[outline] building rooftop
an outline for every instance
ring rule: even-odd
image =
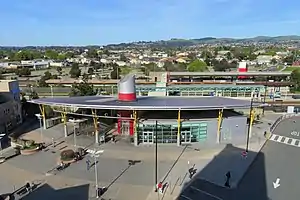
[[[91,109],[103,109],[126,110],[208,110],[225,109],[250,108],[251,101],[228,98],[220,97],[155,97],[138,97],[137,101],[129,102],[120,102],[116,97],[108,96],[82,96],[80,97],[49,98],[35,99],[30,101],[31,103],[47,105],[54,106],[58,106],[71,107]],[[258,107],[263,104],[258,103],[254,103],[252,107]]]

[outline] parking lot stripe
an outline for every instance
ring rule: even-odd
[[[184,195],[179,195],[182,197],[188,200],[194,200],[192,199],[191,198]]]

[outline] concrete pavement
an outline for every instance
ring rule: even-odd
[[[237,184],[251,163],[250,161],[264,142],[262,137],[264,126],[260,124],[261,128],[253,128],[254,138],[251,140],[250,149],[254,152],[249,154],[247,160],[241,159],[241,152],[246,147],[234,148],[227,148],[226,151],[219,149],[208,150],[196,149],[189,147],[180,155],[184,147],[179,147],[164,145],[159,145],[159,179],[164,180],[170,183],[173,193],[169,189],[169,194],[166,193],[164,199],[172,199],[178,195],[182,187],[189,181],[186,174],[189,167],[194,164],[199,174],[196,181],[217,187],[224,184],[224,175],[228,170],[232,170],[232,186]],[[103,186],[107,186],[113,183],[105,195],[110,198],[117,199],[128,200],[135,196],[141,199],[157,199],[157,193],[152,193],[154,185],[154,146],[144,146],[136,147],[126,144],[114,144],[109,143],[94,148],[104,149],[104,152],[99,159],[98,169],[99,179],[99,185]],[[28,171],[44,175],[46,171],[53,167],[58,156],[61,146],[67,145],[67,148],[73,148],[72,143],[72,135],[69,139],[69,144],[65,143],[54,148],[55,154],[51,150],[47,152],[41,152],[29,157],[18,157],[6,162],[13,166],[20,166]],[[71,178],[88,182],[94,182],[94,169],[87,171],[85,161],[81,161],[72,165],[60,174],[52,177],[58,177]],[[40,133],[39,131],[32,131],[23,138],[38,140]],[[139,160],[142,162],[131,167],[121,175],[122,171],[127,168],[129,159],[134,160]],[[47,135],[55,136],[58,141],[66,139],[61,137],[62,132],[54,133],[49,128]],[[48,143],[52,141],[49,137],[44,137],[44,141]],[[207,167],[212,161],[214,164]],[[30,162],[23,164],[25,160]],[[220,187],[222,191],[227,189]]]
[[[299,158],[300,160],[300,148],[278,142],[268,141],[264,146],[243,178],[236,189],[227,189],[223,187],[220,187],[207,181],[200,179],[193,180],[187,188],[181,194],[179,198],[181,200],[195,200],[199,199],[206,200],[251,200],[255,199],[262,200],[280,200],[285,199],[294,200],[298,200],[300,195],[299,186],[300,174],[298,173],[300,165]],[[274,132],[279,135],[286,136],[291,136],[290,132],[295,130],[300,132],[300,117],[294,123],[294,119],[282,121]],[[280,179],[278,188],[274,188],[273,184],[278,178]]]

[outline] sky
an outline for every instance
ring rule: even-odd
[[[300,34],[300,17],[297,11],[299,11],[300,1],[294,0],[1,0],[0,13],[1,22],[0,35],[0,46],[22,46],[75,45],[103,45],[115,43],[138,41],[153,41],[174,38],[181,38],[186,39],[208,37],[229,37],[240,38],[267,35],[267,36],[290,35]]]

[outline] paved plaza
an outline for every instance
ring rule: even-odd
[[[102,196],[107,199],[118,200],[145,199],[149,200],[157,198],[157,193],[153,192],[155,183],[154,172],[155,167],[154,160],[154,145],[150,146],[143,146],[135,147],[125,142],[121,141],[116,144],[110,143],[94,146],[92,137],[84,136],[79,135],[76,139],[77,147],[74,147],[74,139],[73,134],[66,138],[63,137],[63,126],[59,125],[51,129],[43,130],[43,141],[51,145],[52,137],[56,143],[55,147],[49,146],[46,151],[42,151],[33,155],[27,156],[18,156],[11,159],[0,165],[0,169],[1,173],[6,172],[4,178],[6,182],[0,181],[0,188],[4,190],[0,192],[5,193],[12,191],[14,187],[18,187],[29,180],[41,179],[45,181],[44,191],[50,193],[57,190],[63,200],[63,193],[70,197],[72,189],[71,188],[75,186],[82,189],[87,194],[79,197],[82,199],[95,198],[95,170],[93,166],[87,171],[86,159],[93,160],[89,154],[81,161],[72,164],[62,172],[48,176],[47,172],[56,166],[60,151],[64,149],[76,149],[79,145],[90,149],[105,150],[98,159],[97,167],[99,186],[108,188],[107,192]],[[269,127],[268,118],[257,125],[253,128],[253,137],[250,141],[250,152],[245,160],[241,157],[241,152],[245,149],[245,145],[235,146],[229,145],[213,149],[203,149],[192,146],[187,146],[177,147],[173,145],[158,145],[158,179],[169,183],[169,187],[164,196],[165,200],[177,198],[183,188],[189,184],[188,170],[192,165],[197,171],[197,179],[206,181],[210,184],[223,188],[224,184],[224,176],[228,170],[232,172],[232,187],[236,188],[258,152],[265,142],[263,135],[263,131]],[[36,129],[29,132],[21,137],[28,139],[33,139],[39,143],[41,137],[40,130]],[[132,160],[139,161],[134,165],[130,166],[127,160]],[[5,182],[10,185],[1,187]],[[18,171],[19,175],[15,176],[16,174],[14,170]],[[15,174],[12,178],[10,174],[11,173]],[[69,125],[69,131],[73,126]]]

